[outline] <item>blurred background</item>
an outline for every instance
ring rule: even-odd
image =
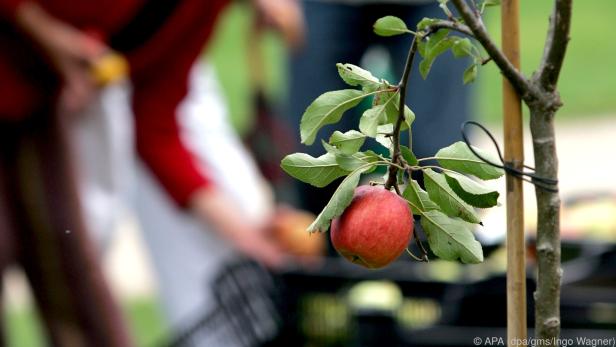
[[[565,283],[579,283],[563,293],[563,302],[568,305],[563,311],[564,325],[587,332],[595,328],[616,336],[616,263],[614,253],[616,241],[616,166],[612,153],[616,146],[616,83],[613,64],[616,58],[611,22],[616,11],[616,2],[609,0],[575,1],[571,40],[559,87],[564,106],[558,113],[557,128],[561,191],[563,196],[562,227],[564,241],[563,258],[577,261],[565,266]],[[485,264],[469,266],[437,261],[408,268],[406,263],[394,265],[383,272],[362,273],[335,262],[326,273],[313,274],[312,282],[316,294],[306,296],[297,304],[304,316],[299,321],[301,331],[312,339],[310,346],[346,346],[349,341],[345,334],[348,329],[350,311],[357,313],[359,327],[393,326],[392,319],[403,328],[423,329],[439,322],[447,312],[436,292],[449,290],[466,299],[458,310],[479,310],[502,299],[502,281],[492,285],[491,281],[501,279],[505,264],[504,251],[500,246],[505,232],[505,213],[502,205],[483,217],[486,227],[478,232],[478,238],[485,243],[487,256]],[[156,282],[135,221],[126,217],[103,263],[114,291],[121,299],[139,346],[153,346],[167,338],[168,327],[158,302]],[[214,64],[228,102],[234,128],[242,135],[250,133],[256,123],[252,86],[245,77],[251,73],[249,42],[255,13],[247,3],[235,3],[224,12],[206,57]],[[7,313],[5,321],[11,347],[36,347],[45,345],[26,282],[19,271],[12,270],[5,274],[4,309]],[[281,39],[275,32],[265,32],[257,43],[263,53],[263,77],[267,101],[282,115],[289,93],[286,81],[289,61]],[[540,60],[552,1],[521,0],[522,69],[529,75]],[[472,115],[490,128],[498,139],[502,139],[500,75],[493,63],[481,68],[477,80],[472,87]],[[525,185],[525,219],[530,240],[534,230],[535,214],[533,186]],[[363,67],[391,75],[388,54],[377,50]],[[470,313],[453,321],[452,326],[468,318],[477,327],[492,324],[498,326],[505,316],[483,319]],[[486,24],[495,39],[500,37],[499,9],[487,9]],[[530,135],[526,134],[526,162],[532,163]],[[475,139],[478,147],[491,148],[487,138],[479,136]],[[309,287],[300,276],[291,274],[288,281]],[[339,283],[332,280],[338,270],[346,274]],[[467,330],[465,337],[481,334],[487,330]],[[492,183],[503,193],[504,180]],[[413,272],[414,280],[404,279],[404,272]],[[421,345],[421,335],[415,335],[417,345]],[[454,335],[459,332],[452,328],[446,332]],[[336,74],[335,66],[331,66],[331,75]],[[297,131],[297,124],[292,124],[293,131]],[[361,308],[371,309],[360,314]],[[499,202],[504,203],[504,193]]]

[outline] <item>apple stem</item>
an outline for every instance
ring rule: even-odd
[[[414,239],[417,245],[420,249],[422,253],[422,261],[427,262],[429,262],[428,253],[420,238],[418,236],[417,229],[415,228],[413,228]]]
[[[407,85],[413,63],[417,50],[418,45],[417,36],[413,36],[413,40],[410,47],[404,69],[403,75],[398,85],[398,88],[400,93],[399,112],[392,136],[393,147],[392,164],[396,164],[400,163],[400,135],[402,123],[405,117],[405,102]],[[400,193],[397,183],[397,177],[398,167],[395,165],[390,165],[388,174],[388,178],[384,188],[389,189],[394,188],[399,195]],[[413,144],[409,144],[410,147]]]
[[[409,256],[413,259],[419,262],[423,262],[424,261],[423,257],[419,257],[415,255],[411,252],[409,248],[406,248],[406,251]]]
[[[421,241],[418,236],[417,229],[413,228],[413,235],[416,244],[419,248],[421,252],[421,257],[419,257],[412,253],[408,247],[406,248],[406,252],[415,260],[421,262],[429,262],[428,253],[426,249]]]

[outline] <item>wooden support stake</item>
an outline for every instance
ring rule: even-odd
[[[524,223],[523,214],[524,209],[522,180],[508,174],[506,178],[507,234],[507,330],[508,346],[517,346],[514,339],[527,339],[526,280]],[[505,162],[519,169],[523,169],[523,127],[520,97],[506,78],[503,78],[503,94]],[[519,0],[504,0],[501,7],[503,52],[516,68],[520,69],[519,26]]]

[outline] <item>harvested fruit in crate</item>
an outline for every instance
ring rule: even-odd
[[[271,228],[272,235],[280,247],[285,251],[293,255],[303,257],[318,257],[323,255],[326,249],[326,241],[325,236],[321,233],[309,233],[307,230],[308,226],[313,222],[316,217],[311,213],[285,206],[277,209]]]

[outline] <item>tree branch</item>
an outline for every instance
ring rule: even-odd
[[[476,40],[479,41],[492,59],[497,65],[505,77],[510,81],[512,85],[524,100],[528,103],[532,102],[537,99],[542,99],[541,91],[535,86],[517,69],[510,62],[492,40],[480,19],[476,16],[474,11],[468,5],[465,0],[452,0],[456,8],[472,32]]]
[[[552,14],[550,18],[550,24],[546,40],[544,52],[542,60],[536,76],[541,87],[547,91],[552,92],[556,91],[556,86],[565,56],[568,43],[570,39],[569,35],[571,23],[572,5],[572,0],[556,0]]]
[[[473,33],[468,26],[463,24],[448,20],[438,20],[426,28],[426,33],[432,33],[437,31],[440,29],[450,29],[469,36],[474,37]]]
[[[405,102],[407,85],[416,52],[417,52],[418,40],[417,36],[414,36],[411,46],[409,50],[403,74],[398,86],[400,94],[399,111],[397,120],[392,135],[393,146],[392,163],[397,164],[400,156],[400,134],[402,122],[404,121],[405,115]],[[391,165],[390,164],[387,180],[385,184],[385,189],[390,189],[394,187],[398,193],[399,191],[397,184],[397,173],[398,169],[396,165]]]

